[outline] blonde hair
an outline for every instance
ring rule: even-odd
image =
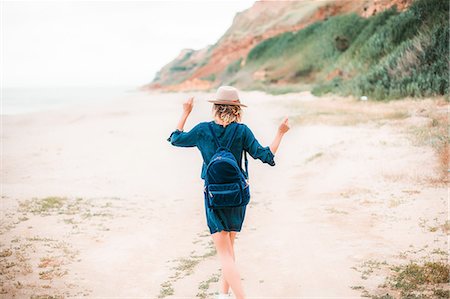
[[[214,104],[212,109],[213,113],[214,116],[217,117],[223,122],[227,125],[233,122],[240,122],[242,115],[242,110],[240,106],[238,105],[215,104]]]

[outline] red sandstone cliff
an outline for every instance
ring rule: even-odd
[[[237,13],[230,28],[225,33],[215,44],[200,50],[184,49],[176,58],[161,69],[152,82],[142,87],[144,89],[160,89],[170,91],[193,90],[205,90],[215,87],[218,83],[218,78],[232,62],[245,64],[245,58],[249,51],[261,41],[285,32],[299,30],[312,23],[340,14],[355,12],[362,16],[367,17],[396,5],[399,10],[403,10],[409,6],[413,0],[341,0],[337,1],[329,0],[307,0],[303,1],[257,1],[250,9]]]

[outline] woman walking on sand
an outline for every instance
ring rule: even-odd
[[[183,105],[183,112],[175,131],[172,132],[167,140],[174,146],[185,147],[197,147],[202,154],[203,162],[201,177],[205,179],[207,167],[219,146],[231,143],[229,150],[233,155],[239,166],[241,166],[243,153],[249,153],[251,157],[273,166],[275,165],[274,157],[283,136],[289,129],[287,117],[283,120],[271,145],[266,147],[261,146],[249,128],[241,122],[242,111],[241,107],[248,107],[240,102],[237,89],[230,86],[220,86],[217,91],[214,99],[208,101],[214,103],[212,108],[214,121],[202,122],[193,127],[190,131],[184,133],[183,129],[186,121],[193,108],[193,97],[189,98]],[[245,217],[246,205],[231,207],[224,209],[213,209],[209,205],[205,194],[205,209],[207,224],[216,248],[222,267],[221,289],[218,298],[228,298],[230,286],[237,299],[245,298],[240,276],[235,264],[234,243],[236,235],[241,229]],[[248,174],[240,167],[243,174],[248,180]]]

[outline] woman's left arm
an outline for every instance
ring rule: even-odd
[[[273,154],[275,154],[285,133],[290,129],[288,123],[288,117],[286,117],[282,122],[279,127],[276,135],[271,145],[270,146],[270,150],[271,150]]]

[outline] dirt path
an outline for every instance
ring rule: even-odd
[[[107,107],[91,106],[18,116],[3,117],[3,148],[0,268],[1,298],[47,295],[58,297],[211,298],[218,289],[220,266],[206,226],[202,197],[201,158],[196,149],[174,148],[165,140],[176,124],[185,94],[138,94],[114,102]],[[245,120],[262,144],[269,144],[279,121],[285,114],[291,117],[292,128],[277,153],[275,168],[251,159],[250,164],[252,200],[248,207],[243,229],[236,242],[236,258],[249,298],[293,298],[328,297],[351,298],[389,293],[396,297],[401,291],[384,282],[393,275],[392,266],[413,262],[437,261],[447,263],[448,234],[449,228],[447,190],[443,175],[445,156],[441,155],[434,142],[442,135],[438,129],[446,125],[446,106],[436,101],[402,101],[388,104],[355,102],[350,100],[329,98],[316,99],[308,93],[270,96],[257,92],[247,92],[242,97],[251,107],[245,112]],[[206,101],[209,95],[199,93],[192,117],[187,123],[186,130],[199,121],[209,120],[210,106]],[[447,288],[437,283],[433,286],[436,290]]]

